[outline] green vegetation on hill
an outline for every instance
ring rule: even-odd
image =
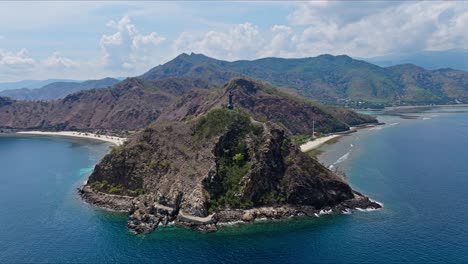
[[[217,135],[224,131],[228,130],[240,133],[251,130],[252,125],[250,121],[248,116],[237,111],[232,111],[225,109],[216,109],[209,112],[206,116],[202,116],[198,122],[194,130],[194,138],[197,140],[205,140],[210,138],[215,135]]]
[[[252,206],[252,202],[243,200],[239,197],[240,187],[239,182],[247,173],[251,166],[250,158],[245,140],[248,133],[259,137],[262,133],[262,127],[251,123],[250,118],[245,114],[238,111],[231,111],[224,109],[216,109],[211,111],[200,119],[195,128],[194,137],[198,140],[207,140],[214,136],[223,134],[215,148],[214,152],[216,159],[217,178],[211,181],[204,181],[205,187],[210,194],[210,202],[209,211],[211,212],[223,207],[242,208],[246,208]]]
[[[293,91],[297,94],[324,103],[342,105],[358,108],[379,108],[390,105],[468,102],[468,72],[447,69],[443,70],[428,70],[412,65],[400,65],[387,68],[383,68],[364,61],[353,59],[347,56],[322,55],[317,57],[297,59],[268,58],[249,61],[244,60],[231,62],[218,60],[199,54],[183,54],[165,64],[154,68],[140,77],[146,80],[153,80],[171,77],[191,76],[208,80],[213,83],[223,83],[235,76],[246,76],[265,81],[282,88],[286,91]]]

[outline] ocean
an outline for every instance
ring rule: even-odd
[[[31,262],[71,262],[102,263],[106,262],[199,263],[408,263],[423,262],[427,263],[468,262],[468,149],[468,113],[466,108],[440,108],[416,115],[417,119],[404,119],[398,116],[378,116],[386,125],[360,131],[341,138],[337,143],[322,146],[323,153],[318,157],[324,164],[345,173],[348,182],[357,190],[384,204],[383,210],[342,215],[328,215],[315,219],[289,219],[245,225],[228,226],[215,233],[200,233],[171,226],[159,229],[148,235],[135,235],[127,231],[125,215],[101,210],[82,202],[75,189],[85,181],[94,166],[108,151],[109,144],[70,139],[39,137],[0,137],[0,262]]]

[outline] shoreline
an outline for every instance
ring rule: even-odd
[[[119,195],[115,195],[94,191],[88,185],[84,185],[77,189],[79,195],[85,203],[100,209],[108,211],[128,214],[127,228],[133,233],[138,234],[149,234],[160,226],[174,225],[179,227],[201,232],[211,232],[216,231],[223,226],[235,224],[249,224],[257,222],[302,217],[318,218],[322,215],[333,214],[349,214],[355,211],[365,212],[378,210],[383,208],[383,204],[376,202],[356,191],[353,191],[354,197],[332,206],[327,206],[318,209],[312,206],[283,204],[274,206],[262,206],[249,209],[227,209],[221,210],[204,217],[200,217],[184,213],[176,206],[163,205],[158,203],[153,199],[146,195],[134,197]]]
[[[468,105],[468,104],[439,104],[435,105],[414,105],[396,106],[390,106],[386,107],[383,109],[377,109],[380,110],[392,110],[403,109],[422,108],[429,108],[427,107],[434,108],[455,107],[467,107]],[[354,109],[357,110],[361,110],[359,109]]]
[[[315,149],[319,147],[323,144],[331,140],[339,137],[343,135],[341,135],[334,134],[329,136],[321,137],[316,139],[305,143],[300,146],[300,150],[303,152],[307,152],[311,150]]]
[[[368,123],[352,127],[350,127],[350,129],[346,131],[333,133],[326,136],[317,138],[313,140],[311,140],[301,145],[300,146],[300,150],[303,152],[308,152],[314,149],[316,149],[327,142],[332,140],[358,131],[358,130],[370,128],[382,125],[385,125],[385,123],[377,122],[379,123]]]
[[[68,131],[53,132],[41,131],[19,131],[12,134],[22,135],[39,136],[65,137],[72,138],[76,138],[87,139],[105,142],[118,146],[122,145],[127,139],[119,137],[103,135],[99,135],[91,133],[82,132]]]

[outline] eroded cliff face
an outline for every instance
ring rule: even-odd
[[[271,122],[260,122],[253,119],[251,115],[241,110],[231,111],[221,108],[216,108],[190,120],[180,121],[159,120],[130,140],[127,144],[114,150],[101,161],[96,167],[83,191],[83,197],[92,203],[99,197],[113,195],[124,197],[135,197],[131,203],[127,203],[130,214],[128,227],[139,234],[151,231],[159,225],[174,221],[183,226],[200,230],[214,230],[223,222],[236,220],[249,221],[259,217],[278,217],[294,215],[314,215],[322,209],[330,209],[343,210],[356,207],[380,207],[363,196],[354,192],[342,179],[335,175],[316,161],[300,151],[292,142],[290,132],[281,126]],[[258,212],[254,208],[271,208]],[[113,207],[113,203],[109,203],[109,207]]]

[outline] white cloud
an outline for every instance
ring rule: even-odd
[[[332,2],[309,2],[299,4],[296,10],[289,15],[289,19],[292,24],[306,27],[299,33],[296,49],[295,56],[310,56],[324,53],[345,54],[364,57],[394,53],[418,51],[427,49],[448,48],[468,48],[468,43],[466,35],[466,30],[468,6],[455,2],[383,2],[379,1],[373,2],[368,2],[364,5],[358,2],[334,1]]]
[[[0,49],[0,79],[10,80],[12,76],[20,76],[23,78],[30,75],[33,71],[37,62],[31,57],[26,49],[22,49],[16,52],[8,51],[4,51]]]
[[[313,1],[288,3],[251,2],[220,4],[207,4],[202,7],[198,4],[164,3],[150,5],[146,2],[123,2],[116,5],[105,2],[68,3],[42,2],[28,3],[26,9],[24,3],[10,3],[0,4],[0,31],[7,39],[0,38],[0,79],[69,77],[84,79],[108,76],[126,76],[139,75],[151,67],[164,62],[182,52],[195,52],[225,60],[250,59],[273,56],[282,57],[307,57],[326,53],[365,57],[425,50],[439,50],[455,48],[468,48],[468,35],[465,30],[468,23],[468,5],[455,1],[436,2],[426,1]],[[17,43],[22,43],[37,56],[30,55],[27,50],[16,50]],[[106,23],[108,15],[121,16],[120,20],[112,20]],[[237,9],[224,18],[216,14]],[[267,15],[251,15],[259,9],[264,10]],[[138,17],[138,27],[129,16]],[[285,9],[271,8],[275,5],[285,5]],[[67,56],[56,53],[51,53],[56,50],[62,50]],[[17,35],[11,32],[24,32],[19,40]]]
[[[34,79],[59,78],[65,78],[76,79],[78,76],[83,79],[83,76],[77,75],[77,72],[85,74],[84,78],[94,78],[96,75],[95,68],[92,68],[94,63],[92,62],[81,64],[69,58],[61,56],[59,52],[55,52],[41,60],[35,59],[33,57],[26,49],[22,49],[16,52],[0,50],[0,80],[11,80]]]
[[[448,19],[447,23],[442,23],[438,24],[437,29],[429,38],[427,48],[431,50],[441,50],[457,48],[461,48],[468,49],[468,35],[466,30],[468,23],[468,11],[463,13],[459,16],[454,16]]]
[[[2,67],[2,69],[25,69],[34,67],[35,63],[35,60],[29,56],[29,52],[25,49],[22,49],[17,52],[13,52],[7,51],[5,52],[0,50],[0,67]]]
[[[139,70],[145,69],[158,58],[160,53],[158,48],[166,39],[155,32],[152,32],[146,35],[139,33],[135,25],[131,21],[129,16],[125,16],[118,21],[109,21],[106,25],[118,31],[113,34],[101,36],[100,45],[104,53],[103,60],[106,67],[116,70],[124,70],[129,71],[132,73]]]
[[[203,33],[182,32],[174,43],[174,50],[178,53],[191,51],[229,60],[242,59],[250,59],[269,56],[290,57],[305,57],[314,56],[326,53],[337,54],[346,54],[358,57],[370,57],[384,54],[410,52],[433,49],[468,48],[468,36],[465,31],[468,23],[468,6],[457,2],[417,2],[373,1],[369,2],[329,1],[299,2],[293,11],[287,16],[289,24],[279,25],[274,25],[268,30],[259,30],[258,26],[248,23],[233,25],[225,29],[210,30]]]
[[[283,25],[274,25],[270,30],[272,34],[269,41],[266,44],[257,54],[261,57],[291,57],[295,55],[295,47],[297,44],[298,36],[296,35],[291,27]]]
[[[262,46],[264,41],[260,34],[258,27],[248,23],[234,25],[223,31],[217,30],[212,30],[202,34],[197,34],[186,32],[181,33],[174,43],[174,49],[176,53],[187,52],[194,52],[201,53],[218,58],[232,60],[244,58],[255,58],[258,51]]]
[[[54,52],[51,56],[45,59],[40,63],[47,68],[51,68],[59,70],[62,70],[72,68],[76,68],[79,64],[76,62],[68,58],[60,56],[60,52]]]

